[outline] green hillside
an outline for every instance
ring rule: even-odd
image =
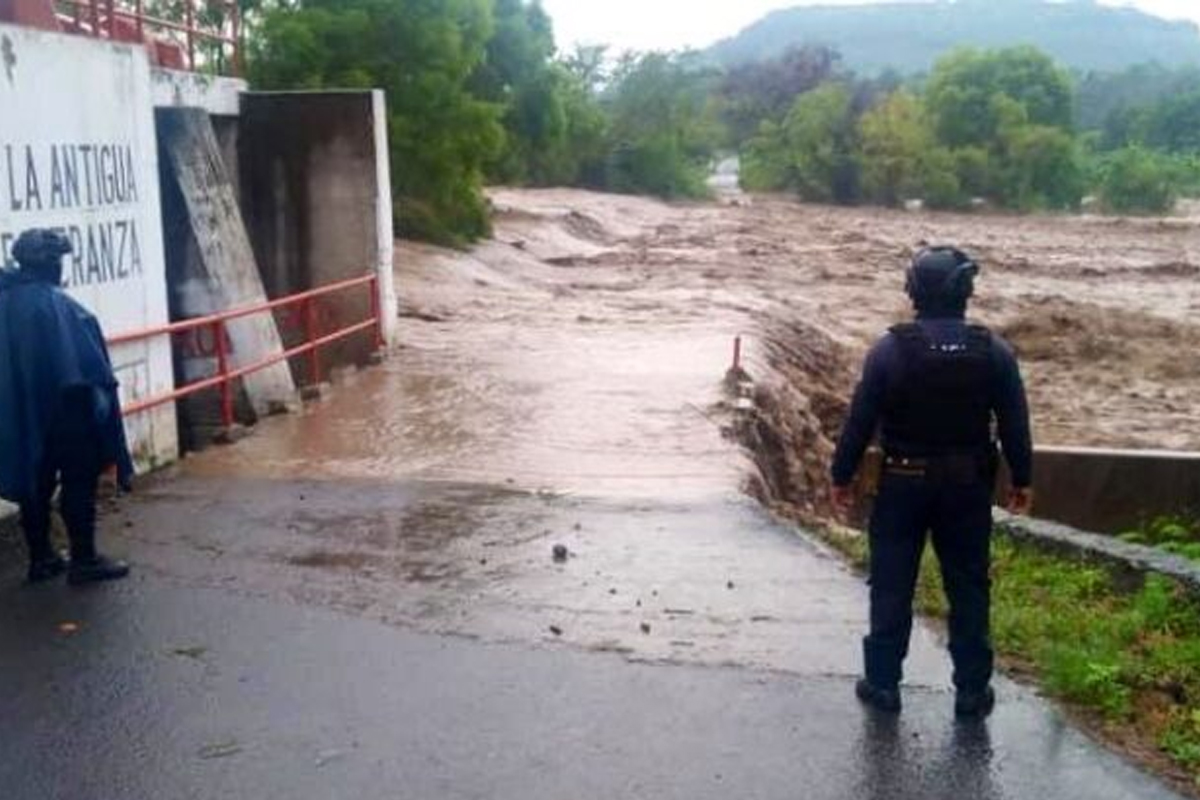
[[[1085,70],[1119,70],[1136,63],[1157,62],[1169,67],[1200,63],[1200,30],[1192,23],[1168,21],[1133,9],[1102,6],[1091,0],[1048,2],[1041,0],[938,0],[924,3],[912,1],[893,4],[846,6],[806,6],[773,12],[735,36],[715,44],[709,52],[718,62],[733,64],[773,57],[796,45],[812,44],[829,45],[840,51],[847,66],[869,74],[890,68],[907,73],[926,71],[940,55],[957,46],[997,47],[1031,43],[1068,67]]]

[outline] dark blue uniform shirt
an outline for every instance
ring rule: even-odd
[[[874,346],[868,355],[833,462],[832,476],[835,486],[846,486],[852,481],[864,454],[880,425],[888,386],[901,367],[901,345],[890,332]],[[1029,487],[1032,482],[1032,447],[1026,395],[1017,360],[1010,347],[1001,339],[993,335],[991,353],[992,366],[991,399],[998,437],[1016,487]],[[921,319],[917,321],[936,344],[963,344],[967,338],[967,324],[960,318]]]

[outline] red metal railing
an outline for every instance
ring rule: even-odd
[[[60,24],[69,32],[112,40],[146,44],[151,47],[156,62],[164,66],[196,71],[205,66],[222,67],[235,76],[242,74],[241,51],[241,15],[237,0],[173,0],[176,6],[182,5],[181,19],[169,20],[147,14],[145,10],[146,0],[55,0]],[[201,63],[196,50],[204,43],[216,45],[217,57],[215,62]],[[204,25],[206,15],[211,23]]]
[[[306,356],[310,383],[317,384],[321,381],[320,349],[361,332],[373,331],[373,347],[380,349],[384,344],[377,276],[372,275],[329,284],[309,291],[212,315],[113,336],[107,342],[113,347],[166,336],[193,335],[206,332],[211,336],[216,365],[216,375],[184,385],[163,395],[137,400],[122,409],[126,415],[137,414],[210,389],[220,391],[221,424],[228,426],[234,424],[233,382],[251,374],[296,357]],[[229,321],[281,310],[292,314],[303,336],[303,343],[252,364],[234,368],[230,366],[231,348],[226,326]],[[318,301],[332,294],[364,286],[370,291],[370,315],[367,319],[330,332],[322,332],[319,324]]]

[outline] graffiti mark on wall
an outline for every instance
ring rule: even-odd
[[[17,62],[12,39],[6,35],[0,38],[0,61],[2,61],[6,77],[10,84],[15,82],[14,69]]]

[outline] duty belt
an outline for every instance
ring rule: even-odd
[[[930,482],[964,484],[992,481],[995,459],[993,455],[974,453],[961,453],[926,457],[887,455],[883,458],[882,472],[884,477],[922,479]]]

